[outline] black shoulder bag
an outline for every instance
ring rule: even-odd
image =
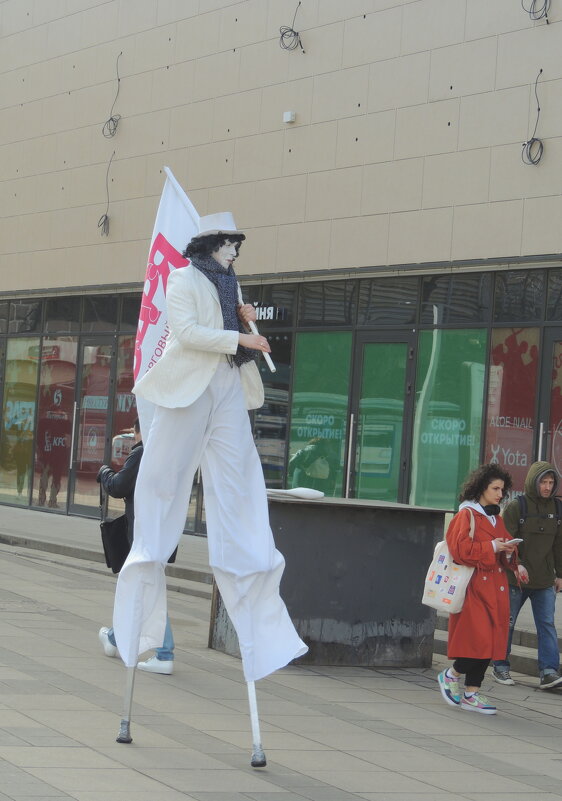
[[[107,518],[107,495],[104,502],[101,484],[100,485],[100,525],[102,542],[106,564],[115,573],[119,573],[127,557],[130,550],[130,546],[127,534],[128,528],[128,522],[125,514],[113,519]]]

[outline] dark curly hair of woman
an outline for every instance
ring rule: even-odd
[[[217,234],[210,234],[194,238],[190,241],[182,254],[182,258],[205,258],[209,256],[228,241],[236,243],[236,251],[239,252],[241,243],[246,239],[245,234],[227,234],[220,232]]]
[[[498,479],[504,482],[502,498],[506,498],[512,486],[512,479],[511,475],[497,464],[492,463],[482,465],[473,471],[466,480],[461,490],[459,501],[478,501],[489,485],[494,481]]]

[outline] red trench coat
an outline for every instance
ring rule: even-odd
[[[505,570],[515,570],[517,564],[516,555],[508,561],[504,552],[496,554],[491,541],[497,538],[512,539],[501,518],[497,515],[495,528],[486,515],[471,509],[475,521],[474,540],[469,538],[470,522],[469,511],[465,507],[455,515],[447,530],[446,539],[451,555],[455,562],[476,568],[468,585],[463,608],[458,614],[451,614],[449,618],[447,654],[449,658],[468,658],[502,660],[506,654],[510,618],[509,586]]]

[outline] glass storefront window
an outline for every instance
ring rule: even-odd
[[[539,328],[500,328],[492,331],[488,393],[485,450],[484,462],[496,462],[509,471],[513,479],[513,493],[522,492],[528,469],[533,460],[532,450],[535,421],[536,383],[537,382],[540,332]]]
[[[291,413],[291,429],[288,474],[288,485],[294,487],[305,486],[321,490],[327,495],[337,497],[343,496],[344,477],[343,472],[345,443],[347,429],[352,333],[335,332],[299,333],[296,343],[293,390]]]
[[[419,278],[410,276],[409,277],[370,279],[363,279],[359,281],[358,299],[358,325],[373,325],[398,326],[411,325],[416,322],[419,290]]]
[[[117,471],[123,467],[134,443],[133,425],[137,415],[136,399],[132,389],[134,383],[133,372],[135,337],[130,335],[118,337],[116,383],[116,388],[113,412],[113,425],[110,464],[113,469]],[[109,498],[109,509],[117,514],[123,514],[123,500]]]
[[[39,338],[16,338],[8,341],[7,348],[2,409],[2,423],[0,433],[0,500],[8,503],[28,505],[30,496],[30,488],[33,458],[33,439],[35,422],[39,343]]]
[[[562,320],[562,269],[553,269],[548,272],[547,310],[547,314],[546,319],[550,321],[558,321]]]
[[[15,334],[22,333],[41,332],[42,320],[43,301],[17,300],[10,302],[9,321],[8,331]]]
[[[114,295],[104,295],[100,296],[88,296],[84,297],[83,331],[87,332],[110,331],[115,330],[117,323],[118,297]]]
[[[355,321],[357,282],[353,281],[332,281],[334,282],[311,283],[301,284],[299,296],[299,312],[298,325],[305,326],[352,325]]]
[[[136,332],[138,324],[141,298],[141,294],[139,292],[133,296],[124,296],[122,299],[122,306],[120,328],[123,331]]]
[[[105,449],[106,437],[109,432],[109,410],[110,378],[113,353],[113,345],[102,341],[96,342],[93,338],[82,343],[80,384],[79,393],[79,412],[75,435],[76,442],[74,491],[72,502],[75,507],[96,509],[99,505],[99,486],[96,481],[97,472],[105,460]]]
[[[366,342],[363,353],[360,396],[357,423],[357,436],[355,470],[355,497],[360,498],[395,502],[399,500],[401,469],[401,456],[404,421],[405,395],[405,383],[408,364],[408,345],[404,342]]]
[[[523,323],[542,319],[545,297],[545,276],[543,270],[513,270],[497,273],[495,277],[495,292],[494,321],[499,322],[506,322]]]
[[[8,329],[8,320],[9,308],[9,304],[6,300],[6,302],[0,302],[0,333],[6,333]]]
[[[294,324],[296,308],[297,290],[297,286],[293,284],[281,284],[279,285],[264,285],[262,289],[262,298],[261,305],[263,310],[261,319],[268,320],[273,317],[276,326],[290,326]]]
[[[81,298],[79,297],[59,298],[51,298],[46,301],[45,316],[45,332],[49,333],[58,332],[78,332],[80,328]]]
[[[290,334],[276,333],[267,335],[276,369],[276,373],[271,373],[263,358],[258,362],[264,386],[265,398],[264,406],[254,412],[254,437],[264,472],[267,488],[283,488],[287,431],[288,403],[292,338]]]
[[[422,278],[422,295],[421,324],[440,325],[457,323],[462,324],[485,322],[489,319],[491,304],[491,276],[487,273],[467,274],[431,276]]]
[[[76,338],[66,337],[44,338],[41,353],[40,377],[34,469],[34,487],[32,503],[41,507],[66,509],[75,394],[76,368],[78,346]]]
[[[413,432],[410,504],[449,509],[456,508],[459,490],[466,476],[479,462],[485,367],[487,348],[487,331],[482,329],[448,330],[420,331],[418,354],[416,389],[416,403]]]

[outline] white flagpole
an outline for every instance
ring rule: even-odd
[[[247,686],[250,714],[252,733],[252,740],[253,744],[251,760],[251,766],[255,768],[261,767],[265,767],[267,763],[265,755],[261,743],[261,738],[255,687],[255,681],[248,681]]]

